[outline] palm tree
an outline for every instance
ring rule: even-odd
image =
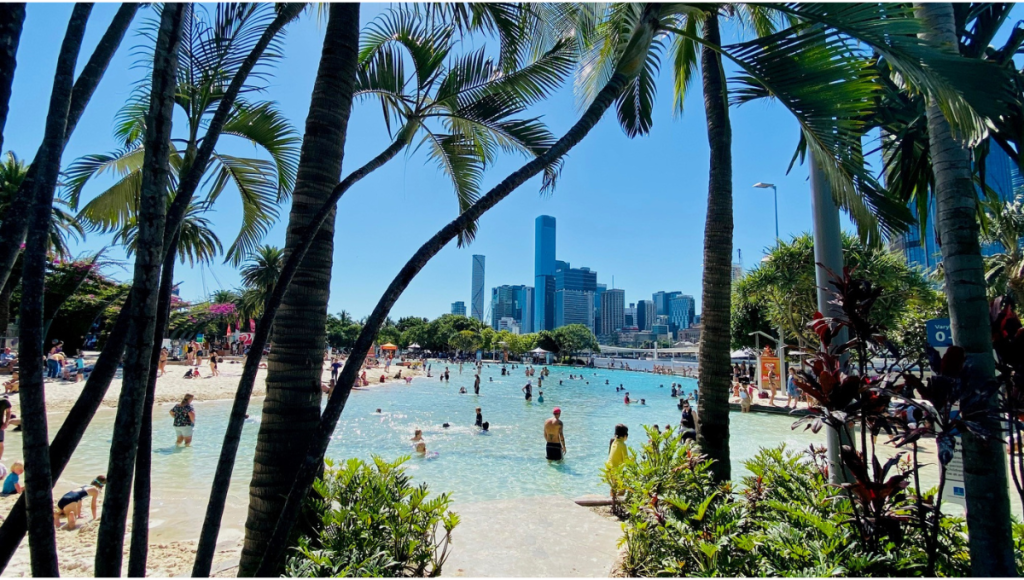
[[[226,89],[218,92],[218,102],[194,158],[178,185],[178,191],[169,207],[163,244],[165,257],[164,270],[160,292],[161,309],[158,313],[157,327],[166,329],[172,287],[169,266],[174,264],[170,248],[177,247],[177,232],[209,161],[222,131],[240,93],[246,87],[249,76],[261,61],[264,54],[286,25],[299,15],[304,6],[300,3],[280,4],[274,19],[251,46],[247,56],[219,58],[234,70]],[[108,342],[70,413],[53,439],[50,449],[50,461],[55,479],[62,472],[96,412],[119,365],[125,346],[129,320],[129,300],[115,322]],[[120,39],[111,33],[122,23],[121,35],[128,26],[121,15],[129,10],[132,15],[138,7],[137,3],[122,6],[80,77],[72,96],[68,125],[76,123],[113,51]],[[24,497],[17,502],[0,527],[0,564],[5,567],[26,533],[26,513]],[[215,37],[205,51],[212,56],[221,48],[232,48],[235,44],[222,42]],[[147,534],[148,525],[139,525],[141,518],[136,518],[132,536]],[[0,254],[0,275],[5,275],[2,257]],[[148,510],[140,510],[140,515],[148,515]],[[141,546],[147,546],[148,542],[140,541]]]
[[[280,322],[275,328],[275,348],[271,355],[264,415],[278,416],[285,408],[290,415],[317,417],[320,394],[279,387],[279,374],[293,381],[300,366],[312,381],[319,381],[319,373],[304,362],[322,350],[326,335],[310,336],[308,324],[326,327],[326,283],[330,275],[330,246],[316,241],[320,225],[329,223],[339,197],[360,179],[393,158],[421,132],[432,157],[453,181],[461,211],[476,199],[483,169],[503,150],[538,155],[550,142],[550,135],[536,119],[523,120],[512,117],[556,86],[571,69],[571,54],[562,43],[531,64],[506,75],[479,50],[445,64],[452,47],[453,28],[434,29],[412,14],[398,12],[386,15],[370,26],[362,47],[354,95],[379,98],[389,127],[398,124],[395,143],[333,188],[317,211],[307,211],[302,236],[288,236],[289,264],[281,273],[282,286],[275,304],[268,300],[252,349],[236,398],[236,409],[228,430],[220,464],[228,471],[234,462],[235,436],[239,432],[265,336],[261,338],[260,328],[269,332],[279,304],[283,304]],[[287,436],[281,436],[281,426],[269,421],[261,424],[259,441],[265,441],[266,450],[258,449],[254,472],[252,504],[250,515],[275,511],[263,488],[285,479],[296,457],[291,447],[305,443],[302,422],[290,422]],[[311,281],[302,272],[308,259],[307,251],[324,251],[314,263],[321,264],[314,293],[307,289]],[[220,522],[219,493],[215,492],[208,511],[207,522]],[[288,291],[293,273],[304,294],[292,296]],[[412,75],[405,74],[403,52],[409,57],[415,69]],[[552,183],[557,166],[551,165],[546,174],[548,184]],[[459,236],[464,240],[472,237],[472,226]],[[230,479],[230,472],[218,474],[218,481]],[[289,227],[296,223],[295,205]],[[316,423],[306,422],[305,433]],[[212,528],[205,538],[216,537]]]
[[[49,462],[49,442],[41,360],[45,354],[43,342],[45,277],[52,201],[57,182],[72,93],[74,71],[92,4],[75,4],[59,54],[48,111],[38,171],[38,185],[33,190],[26,210],[6,214],[4,226],[15,221],[11,214],[21,214],[28,229],[23,260],[20,338],[21,373],[19,393],[23,425],[23,449],[25,469],[25,492],[31,565],[33,576],[56,576],[58,572],[55,535],[52,523],[52,475]]]
[[[205,206],[193,203],[188,208],[180,225],[178,235],[179,239],[176,245],[176,254],[180,263],[192,266],[199,264],[210,264],[216,258],[223,253],[223,245],[214,230],[210,219],[203,215],[207,211]],[[122,245],[127,256],[131,257],[136,251],[138,232],[138,226],[137,219],[132,215],[124,226],[115,236],[112,243]]]
[[[123,382],[112,440],[104,499],[104,516],[100,524],[94,566],[98,576],[120,577],[127,515],[150,369],[157,317],[161,270],[164,261],[163,244],[167,205],[166,194],[170,180],[170,141],[178,64],[184,20],[185,4],[167,4],[162,7],[152,63],[151,93],[142,141],[145,145],[137,207],[138,232],[134,278],[131,294],[129,337],[125,354]]]
[[[294,183],[298,137],[273,102],[239,100],[225,119],[223,133],[243,139],[262,149],[272,159],[242,158],[214,151],[201,179],[208,187],[197,204],[208,210],[231,185],[238,191],[242,205],[242,224],[239,232],[227,251],[227,260],[236,266],[253,250],[278,217],[276,206],[286,199]],[[185,14],[187,32],[179,64],[176,104],[187,121],[180,138],[171,139],[172,192],[184,171],[188,169],[200,143],[202,128],[208,124],[224,93],[226,80],[232,78],[275,13],[270,4],[219,4],[212,17],[205,6],[191,4]],[[115,153],[86,155],[68,167],[64,196],[83,222],[102,232],[118,231],[130,225],[137,207],[145,148],[142,139],[149,94],[148,82],[144,79],[117,115],[114,135],[123,143],[123,148]],[[83,189],[90,180],[106,173],[112,173],[118,181],[83,205]],[[266,67],[278,58],[279,48],[275,42],[260,62]],[[262,88],[258,85],[245,88],[250,92]]]
[[[65,117],[65,134],[60,146],[62,152],[103,76],[110,61],[118,48],[140,5],[139,3],[128,2],[121,5],[74,85],[67,111],[62,113]],[[0,288],[5,284],[21,251],[21,244],[25,239],[29,224],[26,212],[19,212],[8,216],[7,220],[0,226]],[[35,191],[37,173],[43,167],[37,162],[43,160],[46,153],[43,148],[44,142],[37,150],[24,181],[13,200],[16,207],[28,207]]]
[[[629,46],[614,69],[606,86],[599,91],[578,122],[560,139],[538,156],[524,165],[480,198],[421,247],[399,273],[380,300],[364,326],[343,371],[339,385],[331,396],[294,478],[284,489],[290,489],[287,501],[276,513],[280,513],[269,542],[262,544],[266,551],[253,557],[263,560],[256,575],[269,575],[278,569],[284,549],[283,541],[290,533],[301,503],[311,486],[331,433],[335,427],[360,366],[394,303],[415,276],[431,258],[453,239],[465,233],[480,216],[528,180],[555,164],[593,128],[607,110],[620,96],[628,83],[640,73],[655,31],[650,9],[645,11],[634,23],[633,34],[625,35],[624,44]]]
[[[258,290],[265,294],[271,293],[278,280],[284,261],[284,255],[281,249],[270,245],[263,245],[252,255],[240,271],[242,282],[245,286]]]
[[[970,151],[956,139],[938,100],[932,97],[927,104],[929,147],[934,176],[937,220],[954,343],[964,349],[971,362],[972,380],[985,381],[994,378],[991,334],[977,219],[977,197],[972,176]],[[1005,459],[1002,442],[996,438],[984,440],[968,432],[963,434],[963,453],[972,574],[979,576],[1016,576],[1011,529],[1008,487]],[[918,3],[914,6],[927,26],[921,36],[939,45],[957,47],[957,40],[952,6],[947,3]]]

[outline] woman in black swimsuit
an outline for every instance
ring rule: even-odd
[[[92,500],[91,505],[92,519],[97,520],[98,495],[106,483],[106,476],[100,475],[89,485],[68,492],[60,498],[54,511],[54,523],[56,528],[61,528],[61,517],[67,517],[66,530],[75,530],[76,524],[76,519],[81,518],[82,503],[85,498],[91,496]]]

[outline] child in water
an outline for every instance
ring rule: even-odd
[[[538,403],[542,403],[544,402],[543,391],[539,391],[538,394]]]

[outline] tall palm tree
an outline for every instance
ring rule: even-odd
[[[210,264],[219,256],[223,254],[223,245],[214,230],[213,225],[209,218],[204,215],[207,210],[205,206],[193,203],[189,206],[179,227],[178,240],[176,247],[176,254],[179,262],[191,266],[198,264]],[[137,244],[138,230],[137,219],[132,215],[124,226],[115,236],[112,243],[122,245],[127,256],[131,257],[135,252]]]
[[[461,212],[478,196],[482,172],[503,150],[537,155],[550,144],[550,133],[535,119],[518,119],[514,116],[559,84],[572,68],[571,52],[561,43],[529,65],[505,74],[479,50],[459,58],[448,58],[453,46],[453,27],[434,28],[413,14],[399,10],[385,15],[369,26],[362,45],[355,95],[379,99],[389,127],[397,125],[395,141],[382,153],[334,186],[318,208],[309,208],[302,235],[288,237],[289,266],[283,268],[278,296],[267,303],[240,383],[214,486],[229,479],[242,421],[264,342],[276,316],[278,305],[282,305],[280,322],[275,326],[275,348],[270,357],[264,416],[298,415],[315,419],[319,415],[320,393],[280,385],[278,375],[295,381],[298,366],[306,366],[310,381],[319,381],[319,369],[308,369],[307,361],[321,354],[326,335],[310,336],[308,324],[319,324],[310,315],[314,308],[326,327],[326,284],[332,259],[330,252],[318,258],[320,295],[309,294],[302,276],[311,252],[327,250],[315,237],[331,220],[337,200],[360,179],[393,158],[420,134],[431,155],[453,182]],[[284,436],[281,424],[265,420],[261,425],[257,452],[253,483],[252,505],[258,504],[260,513],[275,512],[263,488],[286,479],[295,460],[294,445],[303,445],[316,420],[304,423],[291,421]],[[207,518],[211,526],[219,525],[224,490],[212,492]],[[200,540],[204,546],[217,536],[212,526]],[[557,167],[555,163],[546,170],[546,184],[552,184]],[[413,63],[413,74],[405,74],[405,56]],[[473,225],[459,236],[463,241],[472,237]],[[302,286],[304,296],[290,294],[294,288]],[[297,218],[294,205],[289,228]],[[289,286],[293,273],[298,285]],[[199,566],[193,573],[204,573]]]
[[[125,354],[122,390],[118,402],[107,473],[108,480],[104,495],[104,516],[100,524],[94,568],[99,576],[120,577],[127,515],[150,370],[157,317],[161,270],[164,261],[163,242],[167,211],[166,194],[170,179],[170,138],[177,85],[176,80],[184,20],[185,4],[165,4],[161,9],[152,62],[151,90],[142,141],[145,145],[137,207],[138,233],[128,332],[129,338]]]
[[[977,217],[977,199],[972,172],[970,150],[957,140],[937,98],[927,102],[929,149],[934,175],[937,220],[954,343],[964,349],[971,362],[972,381],[992,380],[995,372],[986,291]],[[963,453],[972,574],[979,576],[1016,576],[1011,528],[1009,496],[1003,443],[996,438],[984,440],[968,432],[963,434]],[[944,47],[957,47],[957,38],[952,6],[947,3],[918,3],[914,5],[926,26],[921,36]]]
[[[15,221],[10,214],[21,214],[28,228],[22,272],[23,297],[21,302],[20,349],[21,371],[19,395],[23,425],[23,449],[25,469],[25,492],[31,566],[33,576],[56,576],[58,572],[55,535],[51,517],[53,480],[49,462],[49,441],[41,360],[45,354],[43,342],[45,277],[52,201],[57,183],[72,96],[74,73],[92,4],[75,4],[59,54],[47,116],[38,168],[38,182],[24,211],[7,213],[5,224]]]
[[[287,481],[277,469],[295,463],[291,460],[308,442],[308,434],[318,418],[321,362],[333,249],[334,211],[317,236],[314,246],[297,275],[297,283],[286,299],[276,332],[284,347],[274,349],[270,359],[262,423],[257,438],[245,539],[239,567],[239,576],[252,576],[266,548],[271,529],[266,514],[273,514],[279,503],[278,497],[287,490]],[[286,239],[286,251],[300,238],[312,212],[321,205],[340,175],[357,65],[359,4],[331,4],[322,53],[312,95],[299,161]],[[310,361],[308,355],[311,351],[318,354]],[[294,387],[299,384],[307,385],[301,391]]]
[[[399,273],[380,300],[364,326],[338,383],[341,387],[331,395],[293,480],[285,489],[290,489],[287,500],[281,508],[269,542],[264,544],[265,553],[260,555],[261,563],[256,575],[273,574],[280,566],[285,540],[289,535],[301,504],[312,484],[330,437],[337,423],[360,366],[394,303],[415,276],[431,258],[452,240],[464,233],[484,213],[529,179],[543,172],[583,139],[622,93],[628,83],[640,73],[655,33],[654,22],[649,8],[634,23],[633,34],[624,35],[624,45],[630,47],[621,52],[620,62],[613,70],[606,86],[599,91],[578,122],[560,139],[541,154],[518,169],[480,198],[421,247]]]
[[[247,55],[221,59],[231,63],[233,73],[226,88],[219,93],[218,102],[194,158],[178,184],[178,191],[168,209],[164,244],[164,270],[160,292],[161,309],[158,313],[157,327],[165,328],[170,305],[172,287],[170,269],[173,264],[172,248],[176,247],[179,226],[206,170],[222,131],[239,95],[248,85],[249,76],[262,60],[264,54],[286,25],[297,17],[304,7],[302,3],[278,4],[276,16],[252,45]],[[126,304],[115,322],[110,339],[98,359],[77,401],[50,445],[50,459],[55,479],[62,472],[96,412],[119,365],[125,346],[130,310]],[[77,121],[97,82],[99,73],[106,64],[100,56],[113,53],[112,45],[116,47],[111,35],[127,6],[133,15],[139,4],[127,4],[122,6],[80,77],[72,96],[72,104],[68,122]],[[24,498],[20,498],[0,527],[0,567],[6,566],[26,533],[26,512]],[[148,524],[141,525],[143,517],[134,518],[133,540],[148,533]],[[137,515],[148,517],[148,508],[143,510],[143,497],[136,495]],[[219,47],[231,47],[233,43],[211,42],[207,54],[215,54]],[[156,376],[151,373],[146,405],[149,410]],[[0,275],[5,275],[3,260],[0,255]],[[144,547],[149,543],[140,539],[138,544]]]
[[[242,222],[239,232],[227,251],[227,260],[236,266],[253,250],[278,217],[277,206],[286,199],[294,183],[298,137],[276,105],[268,101],[249,101],[240,99],[225,120],[223,133],[243,139],[262,149],[271,159],[237,157],[214,150],[202,178],[207,189],[196,203],[208,210],[230,186],[238,192],[242,206]],[[172,140],[172,179],[169,193],[176,189],[180,173],[188,169],[202,138],[201,130],[210,122],[229,81],[275,14],[271,4],[219,4],[212,14],[203,5],[190,5],[185,14],[186,30],[179,66],[176,103],[187,123]],[[117,231],[130,224],[137,207],[145,148],[143,142],[144,116],[149,101],[149,83],[144,78],[115,119],[115,135],[123,144],[122,149],[113,153],[85,155],[68,168],[64,196],[83,222],[100,231]],[[83,204],[83,191],[88,181],[107,173],[116,177],[118,181]],[[278,60],[280,49],[276,40],[259,63],[264,68]],[[246,92],[255,92],[265,85],[261,83],[246,87]]]

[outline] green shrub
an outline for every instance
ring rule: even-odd
[[[621,491],[626,573],[635,576],[793,576],[806,577],[924,575],[927,562],[926,539],[918,524],[909,515],[896,533],[885,539],[880,550],[866,543],[851,522],[852,508],[839,489],[829,485],[820,451],[799,454],[780,448],[764,449],[745,465],[752,475],[743,478],[740,492],[734,492],[729,484],[715,485],[708,468],[710,463],[676,433],[660,434],[650,429],[650,440],[613,473],[605,471],[605,481],[614,481]],[[969,574],[966,528],[962,518],[946,516],[942,520],[936,569],[939,576],[964,576]],[[907,514],[913,513],[909,504],[900,507]],[[1014,535],[1024,536],[1024,528]]]
[[[448,511],[451,501],[449,493],[430,498],[425,483],[415,487],[401,466],[409,457],[404,457],[390,463],[374,456],[372,465],[356,459],[350,459],[337,469],[329,459],[322,478],[315,483],[314,490],[320,499],[308,501],[307,508],[316,530],[316,537],[304,536],[299,538],[295,554],[287,563],[287,577],[367,577],[438,576],[450,550],[451,531],[459,521],[458,515]]]

